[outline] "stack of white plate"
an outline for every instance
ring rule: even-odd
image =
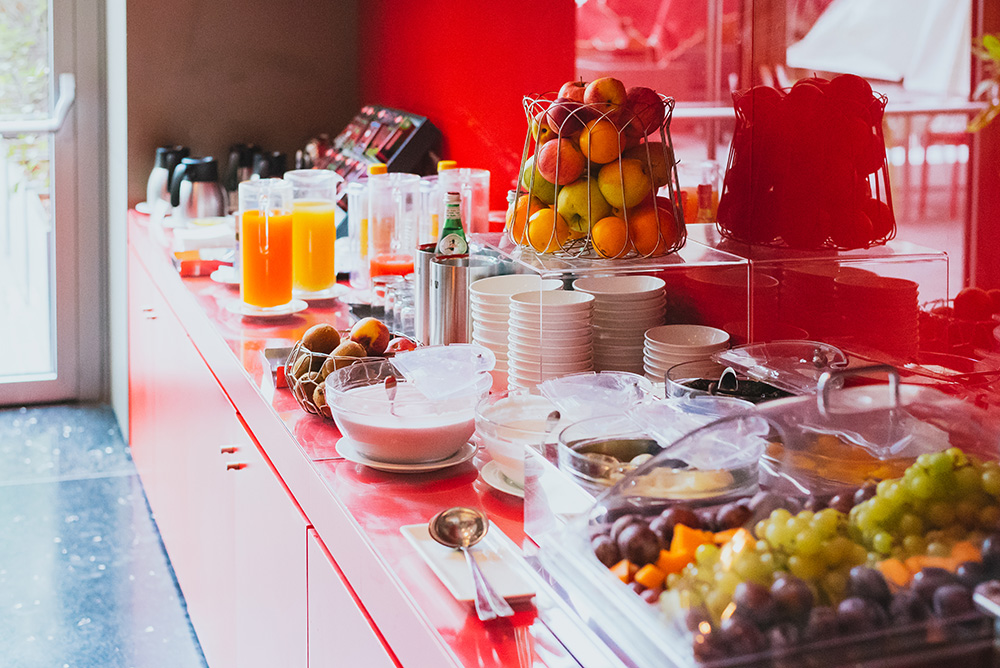
[[[676,364],[708,358],[714,353],[728,347],[730,336],[726,331],[702,325],[676,324],[652,328],[645,333],[645,347],[644,362],[646,375],[652,380],[662,382],[667,370]]]
[[[592,313],[594,296],[581,292],[551,291],[534,291],[512,295],[511,300],[508,345],[508,384],[511,389],[534,389],[539,383],[549,379],[593,369],[592,332]]]
[[[595,299],[593,323],[594,335],[594,369],[598,371],[621,371],[643,375],[644,351],[644,335],[647,330],[664,323],[666,299],[664,289],[665,283],[661,278],[640,275],[582,277],[574,282],[574,290],[593,295]]]
[[[496,367],[492,373],[494,380],[493,387],[494,391],[502,391],[507,388],[508,362],[508,325],[510,318],[510,295],[528,291],[555,290],[561,288],[562,282],[556,279],[542,279],[536,274],[514,274],[486,278],[473,282],[470,287],[471,313],[473,328],[473,342],[488,348],[493,352],[496,358]]]

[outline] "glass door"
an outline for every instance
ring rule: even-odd
[[[96,146],[97,128],[96,95],[79,96],[77,88],[97,81],[97,47],[80,47],[86,39],[95,44],[99,16],[96,2],[64,0],[0,0],[0,169],[0,405],[98,397],[99,391],[82,383],[101,384],[99,371],[96,376],[90,366],[100,366],[102,358],[99,312],[102,308],[100,265],[93,242],[99,242],[97,182],[98,154],[93,155],[89,169],[95,173],[91,183],[79,178],[78,156],[83,145]],[[91,109],[80,105],[88,98]]]

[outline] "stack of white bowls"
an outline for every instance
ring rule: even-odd
[[[540,383],[549,379],[593,369],[592,324],[593,296],[582,292],[552,291],[532,291],[511,296],[508,354],[508,384],[511,389],[533,389]]]
[[[713,353],[728,347],[731,336],[724,330],[701,325],[677,324],[655,327],[645,332],[645,373],[652,381],[663,382],[666,371],[672,366],[686,362],[710,358]]]
[[[542,279],[536,274],[513,274],[484,278],[472,283],[470,288],[471,313],[473,328],[473,342],[490,349],[496,357],[496,366],[492,374],[494,379],[493,390],[498,391],[506,390],[508,378],[508,326],[510,319],[510,295],[530,291],[556,290],[561,288],[562,282],[556,279]]]
[[[582,277],[574,282],[574,290],[593,295],[595,299],[593,320],[594,338],[594,369],[598,371],[622,371],[642,375],[644,370],[644,335],[647,330],[664,323],[666,298],[664,290],[665,282],[658,277],[638,275]]]

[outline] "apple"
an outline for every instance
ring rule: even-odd
[[[624,137],[620,136],[618,129],[612,122],[605,118],[596,118],[587,123],[579,138],[581,152],[593,163],[605,164],[618,158],[621,153],[624,142]]]
[[[644,256],[652,256],[663,255],[669,247],[674,245],[678,237],[678,232],[674,214],[674,207],[669,199],[657,196],[654,201],[647,203],[631,212],[628,218],[629,236],[632,243],[638,253]]]
[[[649,195],[652,189],[652,180],[645,162],[631,158],[622,158],[601,168],[598,177],[599,188],[607,201],[612,206],[618,208],[628,208],[636,205]]]
[[[548,181],[558,186],[565,186],[575,181],[582,175],[586,168],[586,160],[584,156],[569,139],[559,139],[542,145],[537,154],[536,164],[539,174]]]
[[[601,193],[597,180],[591,177],[584,177],[561,189],[557,198],[557,211],[564,219],[572,231],[585,234],[589,232],[592,224],[611,213],[611,207]]]
[[[622,157],[636,159],[644,163],[648,162],[651,169],[651,176],[654,188],[658,189],[670,181],[673,162],[673,155],[669,147],[661,142],[647,142],[638,146],[630,148],[623,152]]]
[[[549,126],[546,116],[546,112],[543,110],[537,113],[533,118],[531,124],[531,135],[537,144],[542,144],[557,137],[557,133]]]
[[[627,101],[627,92],[622,82],[614,77],[604,77],[593,80],[586,88],[584,94],[584,102],[592,107],[597,112],[612,120],[617,118]]]
[[[404,337],[398,337],[390,340],[385,350],[385,354],[397,354],[413,350],[417,348],[416,342]]]
[[[625,132],[632,136],[644,137],[658,130],[663,123],[665,116],[665,106],[663,101],[657,93],[649,87],[631,87],[627,92],[625,108],[623,115]]]
[[[537,197],[523,193],[508,211],[505,230],[513,241],[518,244],[526,243],[525,231],[527,220],[536,212],[546,207],[546,203]]]
[[[582,130],[586,121],[590,119],[593,113],[581,103],[567,98],[558,98],[547,108],[545,118],[548,124],[559,137],[568,137],[576,134]]]
[[[977,287],[965,287],[954,297],[954,314],[956,318],[963,320],[985,321],[990,319],[993,309],[993,303],[987,291]]]
[[[584,103],[584,95],[587,83],[580,79],[580,80],[565,82],[559,90],[557,97],[576,101],[580,103]]]
[[[351,330],[350,339],[363,347],[368,356],[380,356],[386,349],[391,337],[389,330],[384,323],[374,317],[367,317],[358,321]]]
[[[846,100],[852,100],[867,106],[871,101],[873,97],[873,92],[869,83],[863,78],[859,76],[851,74],[842,74],[829,81],[828,85],[830,94],[835,98]]]
[[[556,197],[556,186],[541,175],[535,166],[536,156],[531,156],[525,163],[521,176],[520,182],[524,189],[530,194],[536,197],[546,204],[550,205],[555,203]]]

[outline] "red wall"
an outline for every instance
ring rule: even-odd
[[[525,94],[555,90],[574,77],[575,6],[573,0],[501,0],[494,2],[451,0],[365,0],[360,3],[360,82],[362,103],[382,104],[426,116],[443,132],[442,157],[459,161],[459,166],[485,168],[491,171],[491,209],[506,208],[506,194],[517,174],[527,126],[521,100]]]

